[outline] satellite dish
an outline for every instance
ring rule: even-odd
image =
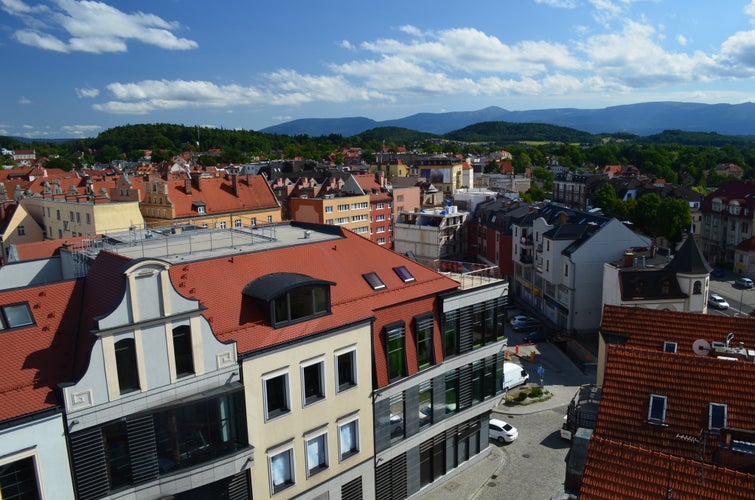
[[[711,346],[707,340],[703,339],[696,339],[692,345],[692,349],[695,354],[699,356],[707,356],[711,350]]]

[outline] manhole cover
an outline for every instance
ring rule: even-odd
[[[491,482],[487,483],[488,488],[489,487],[492,488],[496,487],[496,483],[494,482]]]
[[[531,457],[530,454],[528,454],[526,453],[521,456],[524,458],[529,458]]]

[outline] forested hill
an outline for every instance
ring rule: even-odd
[[[546,142],[591,144],[600,142],[600,136],[595,135],[570,128],[538,123],[484,122],[468,126],[462,129],[448,133],[443,137],[450,140],[469,142],[488,142],[500,144],[519,142]]]

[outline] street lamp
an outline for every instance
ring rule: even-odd
[[[739,310],[740,313],[743,313],[742,306],[743,308],[743,295],[745,290],[749,290],[751,289],[742,288],[740,293]]]

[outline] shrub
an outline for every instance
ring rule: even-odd
[[[515,400],[519,402],[524,401],[528,396],[528,392],[526,391],[520,391],[518,395],[516,396]]]
[[[543,389],[540,387],[535,387],[531,389],[530,393],[530,397],[541,397],[543,394]]]

